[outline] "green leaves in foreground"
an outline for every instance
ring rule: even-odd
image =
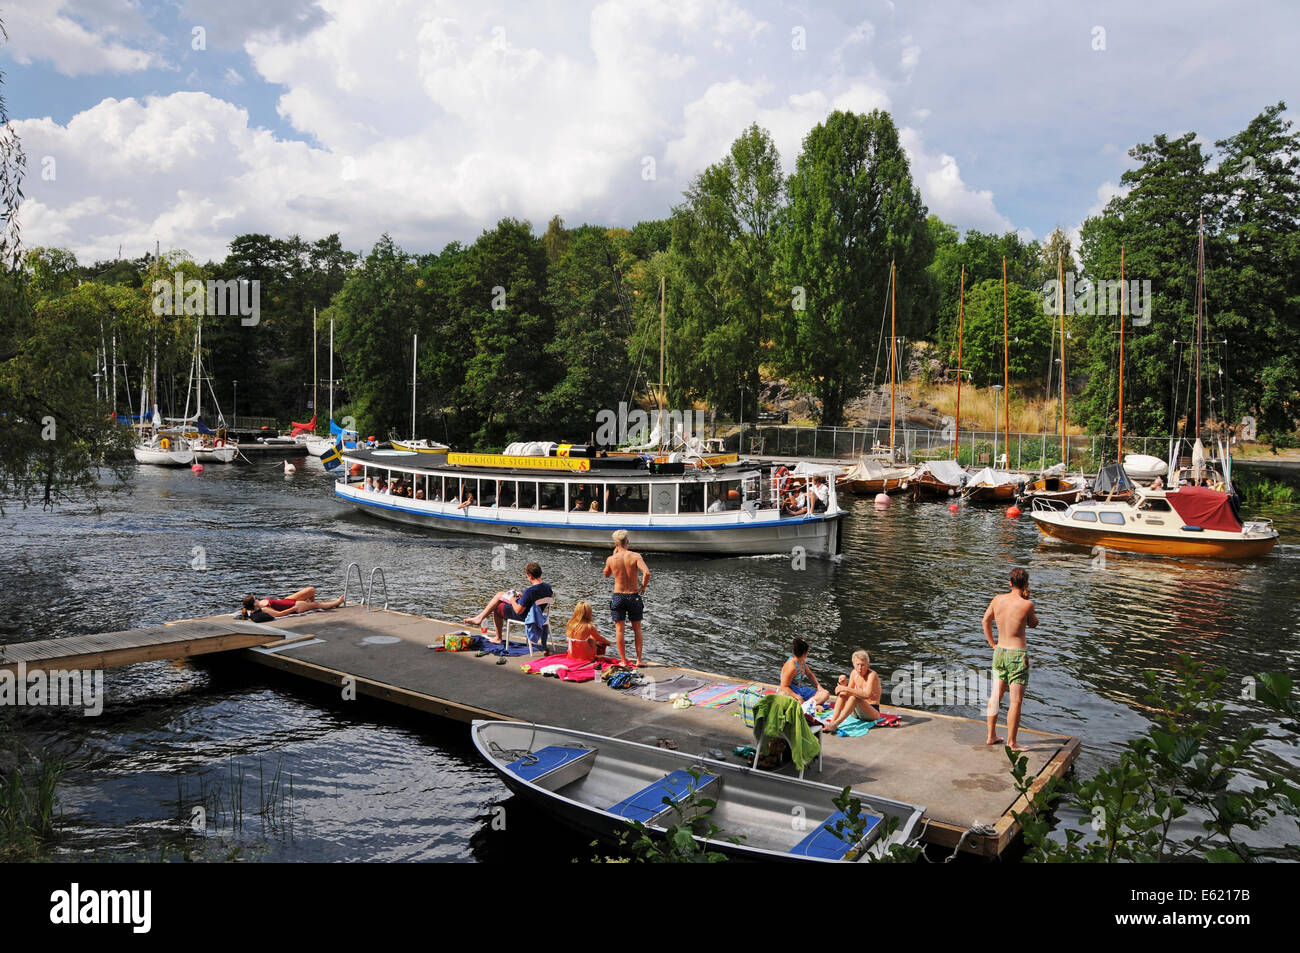
[[[1184,654],[1176,666],[1177,681],[1171,689],[1160,684],[1153,672],[1144,673],[1149,693],[1145,701],[1157,712],[1157,721],[1145,735],[1131,740],[1117,763],[1086,781],[1051,779],[1035,793],[1026,757],[1007,749],[1016,790],[1029,800],[1029,810],[1014,816],[1021,823],[1027,848],[1025,860],[1055,862],[1165,862],[1169,861],[1244,862],[1253,859],[1252,849],[1241,840],[1242,830],[1258,830],[1267,819],[1279,813],[1298,814],[1300,791],[1276,777],[1251,788],[1239,781],[1249,750],[1266,732],[1254,726],[1227,738],[1221,730],[1225,705],[1217,699],[1226,674],[1223,668],[1208,672]],[[1079,824],[1092,826],[1092,837],[1082,830],[1066,829],[1064,845],[1051,839],[1050,804],[1062,796],[1088,815]],[[1289,676],[1276,674],[1259,676],[1258,698],[1280,711],[1295,712]],[[1204,832],[1189,836],[1175,832],[1175,825],[1185,831],[1194,819]]]

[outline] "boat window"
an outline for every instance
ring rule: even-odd
[[[674,484],[653,484],[651,488],[651,512],[655,514],[664,514],[671,515],[676,513],[676,490]]]
[[[518,486],[518,507],[532,509],[537,507],[537,486],[536,482],[528,481],[519,481]]]
[[[1141,504],[1140,509],[1156,512],[1170,512],[1171,508],[1168,502],[1163,499],[1146,499]]]
[[[642,483],[638,484],[613,484],[609,485],[610,495],[610,512],[629,513],[639,513],[643,514],[649,512],[649,484]]]
[[[1115,525],[1123,525],[1126,519],[1122,513],[1113,511],[1101,511],[1099,514],[1100,522]]]
[[[551,483],[545,482],[539,484],[539,505],[541,509],[563,510],[566,508],[565,485],[561,483]]]
[[[1078,510],[1073,513],[1073,519],[1077,521],[1092,522],[1097,522],[1097,516],[1096,512],[1084,510]]]
[[[680,499],[679,512],[686,513],[704,513],[704,487],[702,483],[686,483],[679,486],[679,495]]]
[[[485,493],[492,494],[492,499],[483,501],[485,505],[497,505],[501,507],[509,507],[515,502],[516,498],[515,482],[507,480],[497,480],[490,483],[485,483]]]
[[[461,479],[457,477],[447,477],[443,500],[444,502],[453,503],[459,502],[461,493]]]
[[[741,480],[727,480],[714,483],[709,486],[708,512],[716,512],[739,508],[741,499]]]
[[[433,488],[435,492],[431,500],[440,502],[446,499],[446,478],[442,476],[434,478],[435,482]]]
[[[594,497],[595,486],[584,483],[569,484],[568,491],[568,509],[572,511],[587,511]]]

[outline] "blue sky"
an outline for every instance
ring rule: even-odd
[[[409,250],[421,252],[472,239],[505,214],[530,219],[540,231],[551,216],[618,226],[667,215],[694,174],[721,158],[733,137],[754,120],[769,130],[792,170],[803,136],[832,109],[888,108],[902,133],[917,183],[930,210],[959,227],[1043,237],[1058,225],[1072,231],[1116,190],[1132,144],[1194,129],[1207,144],[1239,131],[1262,109],[1300,88],[1295,56],[1300,8],[1282,1],[1219,8],[1205,3],[757,3],[621,0],[516,3],[323,0],[31,0],[0,2],[10,41],[0,49],[8,108],[30,160],[22,222],[25,243],[71,247],[83,261],[139,254],[155,245],[220,259],[230,238],[251,230],[313,239],[337,230],[348,247],[364,251],[385,230]]]

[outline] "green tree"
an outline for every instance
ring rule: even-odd
[[[781,370],[812,391],[821,404],[820,422],[839,425],[845,404],[862,390],[864,369],[875,353],[882,317],[888,320],[890,262],[897,262],[898,334],[918,337],[928,326],[933,307],[931,279],[924,273],[933,258],[934,242],[926,223],[926,214],[891,117],[878,109],[869,115],[835,112],[808,134],[787,187],[789,202],[783,222],[779,271],[786,303],[794,303],[774,325],[775,361]]]
[[[979,387],[1003,382],[1004,320],[1003,286],[1000,279],[984,281],[967,290],[963,355],[964,368],[971,372],[971,381]],[[1006,301],[1007,368],[1012,381],[1042,382],[1045,378],[1052,326],[1051,318],[1044,314],[1041,296],[1021,285],[1008,283]]]
[[[743,387],[751,400],[756,399],[763,348],[777,305],[774,297],[773,276],[777,247],[776,223],[781,207],[783,183],[779,155],[768,133],[754,123],[736,139],[725,159],[702,172],[686,191],[686,202],[675,210],[672,228],[673,287],[672,336],[668,350],[674,399],[702,399],[716,406],[736,407]]]

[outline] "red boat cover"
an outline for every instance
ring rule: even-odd
[[[306,423],[291,422],[292,431],[291,436],[296,437],[305,432],[314,432],[316,425],[316,416],[314,415],[311,421]]]
[[[1186,524],[1199,526],[1205,529],[1239,533],[1243,527],[1232,510],[1230,495],[1210,488],[1185,486],[1167,494],[1166,499]]]

